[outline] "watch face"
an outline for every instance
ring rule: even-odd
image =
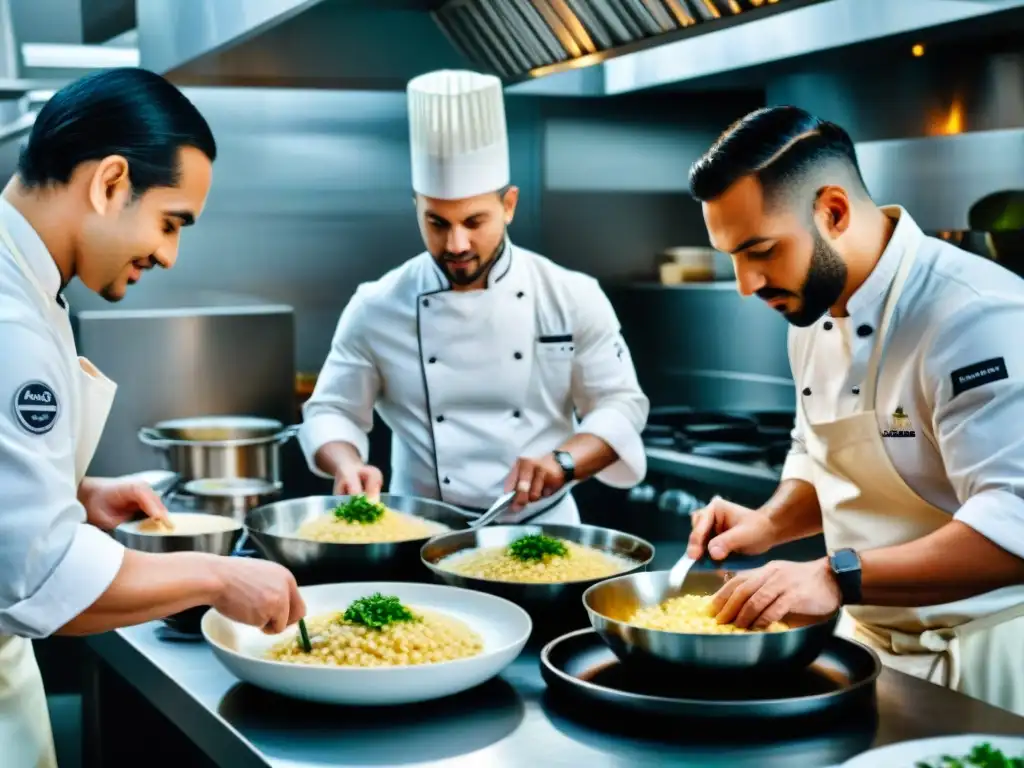
[[[832,554],[832,561],[833,569],[838,572],[860,569],[860,562],[858,557],[854,551],[849,549],[841,549]]]

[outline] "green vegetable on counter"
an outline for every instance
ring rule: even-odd
[[[373,629],[381,629],[393,623],[418,621],[417,617],[401,603],[397,596],[384,596],[379,592],[367,597],[361,598],[353,602],[345,612],[343,617],[345,621],[360,624]]]
[[[528,534],[513,541],[508,548],[508,554],[512,557],[521,561],[542,561],[547,555],[563,557],[568,555],[568,549],[562,541],[542,534]]]
[[[1018,757],[1008,757],[1001,750],[993,748],[989,743],[982,743],[974,747],[969,754],[959,757],[944,755],[936,762],[918,761],[913,768],[1024,768],[1024,756]]]
[[[371,502],[363,495],[357,495],[333,509],[335,517],[350,523],[368,524],[378,521],[383,515],[386,509],[384,505],[378,502]]]

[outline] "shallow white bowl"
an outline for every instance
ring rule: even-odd
[[[397,705],[436,699],[473,688],[500,673],[522,650],[532,630],[531,618],[523,609],[504,599],[476,591],[440,585],[394,582],[361,582],[300,587],[310,617],[345,609],[355,600],[377,592],[398,597],[404,604],[433,610],[461,620],[482,636],[484,648],[478,656],[437,663],[377,668],[340,667],[296,664],[266,660],[261,657],[283,638],[296,636],[299,627],[293,626],[280,635],[266,635],[258,629],[232,621],[213,609],[204,614],[201,631],[221,663],[240,679],[255,686],[295,698],[325,703],[353,705]]]
[[[968,754],[973,747],[982,743],[988,743],[994,748],[1002,750],[1008,757],[1019,757],[1024,755],[1024,737],[999,735],[977,734],[958,735],[915,740],[896,743],[871,750],[855,757],[842,764],[842,768],[912,768],[920,761],[931,761],[937,765],[941,765],[937,759],[944,755],[950,755],[957,758]]]

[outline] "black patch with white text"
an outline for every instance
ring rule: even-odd
[[[983,385],[1008,378],[1008,372],[1006,368],[1004,358],[1000,357],[987,360],[953,371],[951,375],[953,397],[965,392]]]
[[[55,391],[48,385],[39,381],[31,381],[19,386],[12,403],[13,414],[16,421],[23,430],[31,434],[38,435],[46,434],[52,430],[59,414],[59,403]]]

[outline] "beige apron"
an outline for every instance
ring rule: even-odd
[[[30,639],[0,635],[0,749],[4,750],[0,763],[11,768],[57,768],[45,691]],[[70,322],[60,322],[59,327],[64,349],[68,350],[78,373],[68,414],[75,419],[75,486],[80,483],[94,454],[116,393],[116,384],[108,379],[86,359],[77,357]],[[46,292],[5,227],[0,224],[0,240],[13,256],[15,263],[40,295],[46,313],[63,312],[56,304],[56,297]]]
[[[874,647],[888,666],[1024,715],[1024,584],[950,604],[917,608],[848,606],[836,632]],[[825,540],[830,551],[848,547],[861,550],[898,545],[926,536],[951,521],[951,514],[928,503],[909,488],[892,465],[881,436],[875,409],[877,377],[895,307],[924,236],[919,233],[908,243],[888,295],[861,394],[862,411],[833,421],[807,424],[806,446],[812,459],[814,484],[821,507]],[[805,373],[810,351],[803,363]]]

